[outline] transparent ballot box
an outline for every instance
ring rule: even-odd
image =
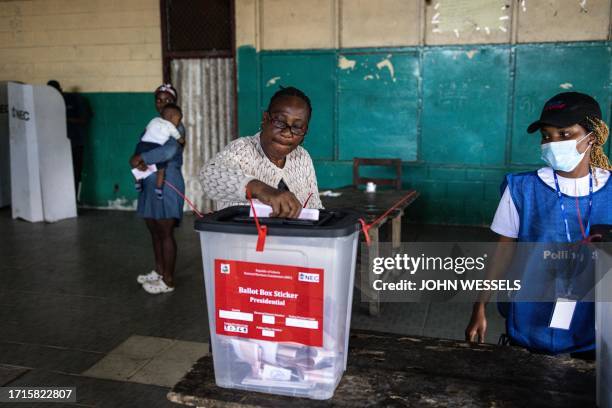
[[[209,319],[216,384],[221,387],[316,399],[330,399],[346,368],[354,276],[359,228],[358,216],[355,212],[321,210],[317,220],[295,220],[260,217],[258,228],[247,206],[235,206],[216,212],[196,221],[195,228],[200,235],[207,306]],[[263,235],[257,232],[265,227],[268,232]]]

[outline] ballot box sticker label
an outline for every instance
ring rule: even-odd
[[[278,342],[293,342],[315,347],[323,347],[324,270],[299,266],[267,264],[221,259],[215,259],[215,297],[216,331],[219,335],[233,336]]]

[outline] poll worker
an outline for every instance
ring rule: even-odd
[[[515,248],[507,243],[517,242],[546,243],[576,243],[586,239],[591,225],[612,223],[612,183],[610,179],[610,163],[603,150],[608,134],[608,126],[603,122],[600,106],[594,98],[585,94],[574,92],[566,92],[554,96],[545,103],[540,118],[528,127],[528,133],[540,132],[541,159],[549,165],[536,171],[508,175],[505,179],[502,197],[490,228],[498,234],[500,243],[489,272],[494,277],[503,273],[511,263]],[[510,302],[506,317],[506,335],[510,344],[526,347],[531,350],[552,354],[567,353],[587,353],[595,348],[594,307],[593,302],[582,302],[578,301],[568,330],[554,327],[551,322],[555,302]],[[489,294],[474,304],[470,321],[465,331],[466,341],[484,342],[487,326],[485,308]],[[543,270],[526,270],[525,274],[545,274]]]
[[[306,136],[312,113],[311,100],[299,89],[292,87],[281,88],[272,97],[266,110],[262,116],[261,131],[253,136],[239,138],[230,143],[201,169],[200,178],[205,195],[215,201],[217,210],[234,205],[248,205],[247,189],[254,199],[271,206],[273,210],[270,217],[298,218],[302,208],[322,208],[322,204],[319,196],[315,171],[310,155],[301,145]]]

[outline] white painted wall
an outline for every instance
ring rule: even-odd
[[[610,0],[548,0],[544,1],[522,0],[435,0],[429,1],[403,0],[313,0],[306,2],[297,2],[289,0],[236,0],[236,46],[250,45],[259,50],[306,49],[408,46],[418,45],[469,44],[582,41],[607,40],[610,35]]]

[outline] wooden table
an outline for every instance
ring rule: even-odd
[[[366,222],[370,223],[382,215],[399,201],[406,198],[401,205],[369,230],[371,244],[368,249],[365,261],[369,265],[372,259],[379,256],[379,229],[391,219],[392,248],[399,248],[401,241],[401,229],[404,210],[418,198],[419,194],[416,190],[379,190],[373,193],[369,193],[353,187],[345,187],[334,191],[342,194],[338,197],[321,197],[322,202],[325,207],[334,209],[349,208],[363,213]],[[371,288],[375,277],[365,268],[361,268],[361,276],[359,288],[368,302],[368,310],[371,315],[378,315],[380,311],[380,302],[379,293]]]
[[[458,341],[378,333],[354,330],[351,335],[347,369],[332,400],[320,401],[219,388],[215,385],[212,360],[209,356],[201,358],[186,375],[168,394],[168,399],[173,402],[190,406],[209,407],[273,407],[312,408],[324,407],[349,408],[370,406],[387,407],[595,407],[595,363],[574,359],[533,354],[518,347],[490,345],[472,345]]]

